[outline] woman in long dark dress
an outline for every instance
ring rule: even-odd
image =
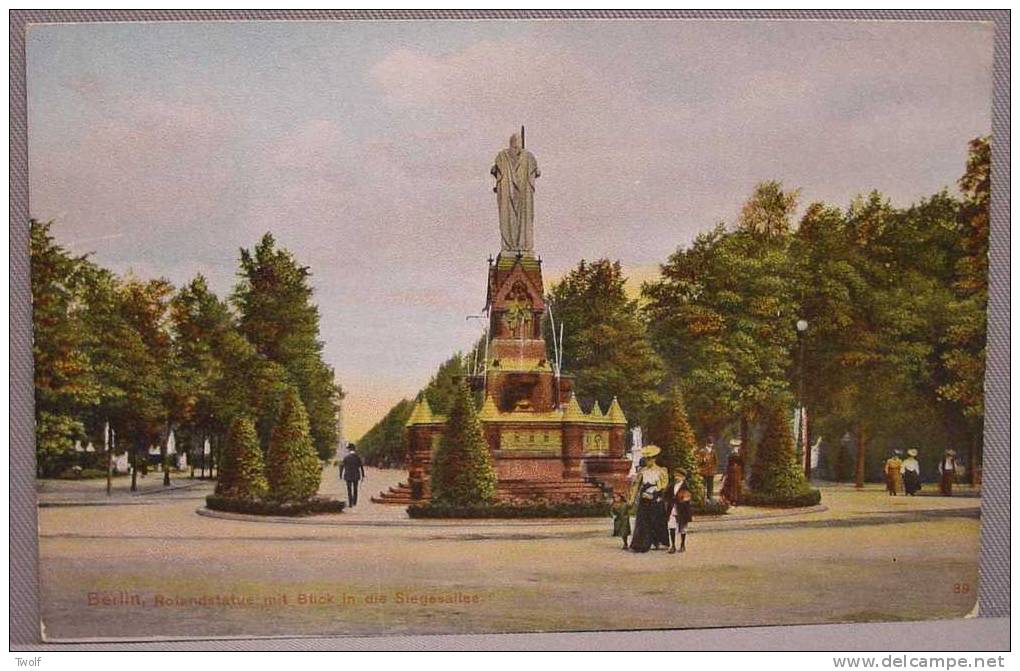
[[[744,473],[743,460],[739,447],[734,446],[728,460],[722,489],[720,493],[722,498],[730,505],[734,506],[738,505],[742,496],[742,489]]]
[[[653,547],[666,546],[669,542],[665,516],[664,497],[668,483],[668,473],[665,468],[656,464],[655,457],[661,452],[658,447],[649,445],[642,450],[642,454],[645,459],[645,466],[637,472],[630,502],[637,507],[635,529],[630,545],[632,551],[641,553],[646,552]]]
[[[907,451],[907,457],[902,463],[901,468],[905,493],[910,496],[912,496],[921,489],[921,482],[919,468],[919,464],[916,458],[918,454],[918,449],[911,449]]]

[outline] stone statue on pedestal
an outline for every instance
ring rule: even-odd
[[[534,216],[533,197],[536,179],[540,174],[535,157],[523,147],[523,126],[522,133],[515,133],[510,139],[508,148],[501,150],[497,155],[490,173],[497,179],[494,190],[497,196],[501,238],[501,250],[513,252],[534,252],[533,220]]]

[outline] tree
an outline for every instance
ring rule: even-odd
[[[406,457],[405,425],[415,405],[407,399],[402,399],[389,410],[384,417],[380,420],[357,441],[359,453],[367,465],[386,467],[403,464]]]
[[[743,205],[739,220],[739,228],[759,238],[768,239],[776,239],[786,237],[790,231],[791,220],[799,199],[799,190],[784,191],[781,183],[775,180],[758,183],[752,195]]]
[[[100,382],[86,350],[88,335],[84,317],[84,285],[89,265],[85,257],[73,257],[56,243],[50,232],[51,224],[30,220],[30,256],[33,311],[33,342],[37,465],[40,475],[54,474],[73,452],[74,441],[87,439],[87,427],[83,420],[86,413],[99,404],[102,392]]]
[[[469,375],[471,372],[466,364],[464,355],[458,351],[440,365],[426,386],[419,393],[424,395],[434,413],[442,415],[447,413],[452,406],[465,376]]]
[[[579,397],[592,399],[607,407],[615,396],[631,421],[641,421],[660,399],[657,389],[663,374],[662,361],[650,345],[637,302],[627,297],[625,290],[626,279],[618,262],[601,259],[590,263],[583,260],[565,277],[551,289],[547,300],[552,304],[558,329],[563,324],[562,362],[563,370],[575,376],[574,390]],[[545,337],[551,352],[553,340],[552,329],[547,316],[544,322]]]
[[[496,495],[496,474],[471,392],[466,383],[461,383],[454,398],[438,448],[433,459],[431,475],[432,500],[436,503],[454,505],[488,504],[494,502]]]
[[[658,462],[669,470],[671,481],[675,468],[682,468],[686,471],[688,486],[696,503],[705,503],[705,486],[699,470],[695,453],[697,446],[695,435],[689,423],[682,393],[675,387],[658,409],[649,434],[650,441],[662,449]]]
[[[270,499],[282,503],[307,501],[317,493],[321,479],[321,464],[311,440],[307,414],[297,390],[292,387],[285,392],[278,420],[273,429],[267,457],[267,471]]]
[[[175,356],[180,373],[182,390],[187,394],[185,415],[181,418],[182,429],[196,436],[198,445],[203,445],[208,437],[222,432],[230,423],[221,424],[215,412],[217,391],[224,374],[224,363],[220,356],[224,334],[234,328],[228,307],[211,292],[204,277],[200,274],[178,291],[171,302],[170,310]]]
[[[334,455],[338,441],[337,426],[338,404],[343,392],[335,382],[333,370],[323,360],[323,344],[319,337],[319,310],[313,303],[309,268],[299,265],[289,251],[276,248],[274,237],[267,232],[252,251],[241,249],[240,279],[231,299],[240,312],[239,329],[261,355],[283,367],[290,381],[298,390],[308,413],[311,436],[320,458],[327,460]]]
[[[144,281],[129,277],[119,287],[119,307],[124,328],[119,335],[123,339],[116,345],[120,351],[119,361],[125,368],[118,372],[131,374],[125,379],[120,434],[128,436],[132,467],[132,492],[137,488],[137,462],[140,454],[147,459],[147,447],[159,442],[165,465],[166,441],[179,408],[171,402],[174,368],[170,337],[166,318],[169,298],[174,288],[164,279]]]
[[[792,413],[787,411],[786,405],[777,402],[769,406],[764,414],[764,434],[757,450],[755,462],[750,475],[749,484],[752,491],[779,498],[789,498],[805,493],[809,487],[797,458],[790,420]]]
[[[265,497],[269,490],[262,453],[252,420],[246,417],[237,417],[232,424],[226,439],[216,487],[216,494],[230,498],[245,500],[256,500]]]
[[[972,483],[976,484],[977,468],[981,462],[984,407],[984,388],[987,329],[990,179],[991,175],[991,154],[988,136],[971,140],[966,170],[958,183],[964,198],[958,215],[962,253],[956,263],[952,285],[954,296],[947,306],[950,320],[944,340],[945,347],[941,355],[944,379],[937,391],[940,398],[953,406],[954,410],[965,418],[970,434],[968,442],[968,464]]]
[[[796,191],[784,192],[777,182],[761,183],[746,203],[735,231],[721,225],[697,237],[689,249],[678,248],[661,268],[660,280],[643,285],[645,316],[653,346],[666,363],[672,383],[679,385],[689,402],[695,422],[707,433],[717,434],[737,417],[747,460],[754,460],[749,428],[764,407],[778,395],[787,393],[799,310],[789,253],[789,217],[796,205]]]

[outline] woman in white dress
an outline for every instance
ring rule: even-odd
[[[921,487],[919,464],[916,458],[918,454],[918,449],[909,449],[907,452],[908,457],[902,461],[901,468],[905,493],[912,497]]]

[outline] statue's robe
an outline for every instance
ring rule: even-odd
[[[533,220],[534,216],[533,197],[536,179],[540,174],[535,158],[531,153],[522,149],[516,157],[510,149],[504,149],[497,154],[491,173],[496,177],[495,190],[498,204],[501,238],[501,250],[507,251],[530,252],[534,250]]]

